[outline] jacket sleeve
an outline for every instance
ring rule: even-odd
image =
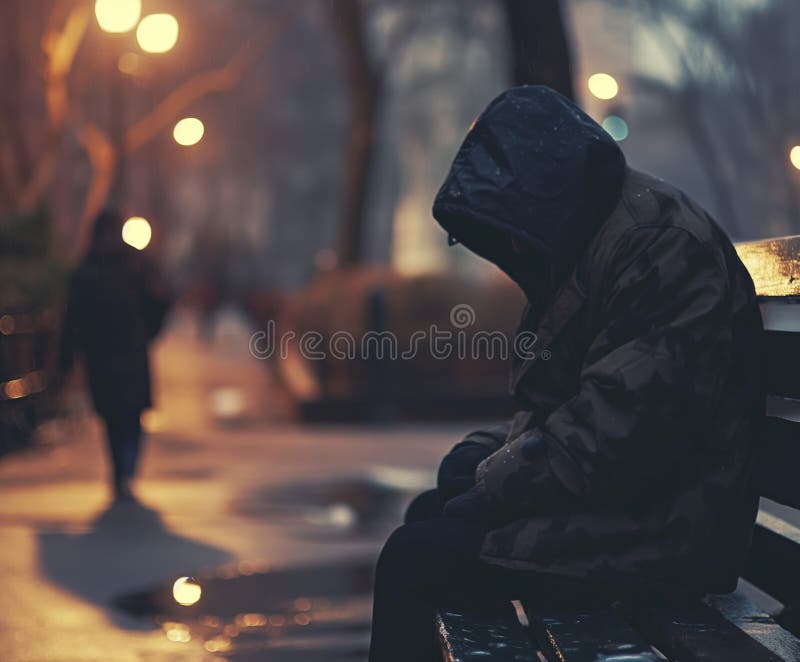
[[[464,444],[477,444],[483,446],[493,452],[499,449],[505,442],[513,422],[508,421],[487,428],[474,431],[465,436],[463,440],[454,447],[451,452],[455,451]]]
[[[505,442],[511,423],[504,423],[485,429],[472,432],[452,448],[450,452],[442,459],[437,472],[437,488],[443,501],[447,501],[471,489],[475,484],[475,478],[476,468],[480,462],[500,448]]]
[[[618,255],[607,279],[596,333],[583,362],[577,393],[551,413],[540,426],[523,431],[479,465],[476,474],[477,486],[498,513],[523,516],[623,499],[674,474],[709,420],[718,381],[731,357],[729,322],[725,311],[729,282],[724,268],[706,246],[680,228],[637,228],[639,247],[627,261]],[[557,360],[558,345],[553,346],[553,360]]]

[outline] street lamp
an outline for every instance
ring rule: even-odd
[[[143,250],[150,242],[152,236],[152,232],[150,224],[145,218],[138,216],[134,216],[127,219],[123,225],[122,230],[122,238],[125,243],[139,250]]]
[[[178,604],[185,606],[190,606],[198,602],[202,594],[202,589],[199,583],[193,577],[181,577],[174,582],[173,587],[173,597]]]
[[[164,53],[172,49],[178,39],[179,27],[177,20],[173,15],[166,13],[146,15],[139,23],[136,32],[137,42],[143,51],[151,53]]]
[[[800,170],[800,145],[795,145],[790,151],[789,157],[792,164],[796,169]]]
[[[184,146],[190,146],[199,142],[202,138],[204,134],[204,125],[202,121],[193,117],[188,117],[182,119],[175,124],[173,131],[173,137],[178,144]]]
[[[179,27],[177,19],[169,13],[158,13],[141,16],[142,5],[141,0],[95,0],[94,5],[95,16],[100,29],[106,33],[123,34],[136,28],[136,39],[142,51],[149,53],[165,53],[173,48],[178,39]],[[117,159],[108,193],[109,200],[118,200],[121,196],[125,178],[124,110],[125,106],[122,101],[123,88],[115,70],[132,75],[140,68],[140,57],[134,53],[119,54],[121,43],[118,39],[110,39],[108,44],[109,54],[109,79],[108,83],[109,133]],[[151,225],[144,217],[129,217],[123,225],[121,233],[123,242],[141,251],[149,245],[152,235]],[[175,128],[175,138],[180,144],[193,145],[202,138],[204,130],[203,124],[195,118],[185,118],[191,121],[179,130],[180,121]]]
[[[102,30],[109,33],[124,33],[129,31],[135,27],[139,20],[141,12],[141,0],[96,0],[95,5],[95,15],[99,25]]]
[[[619,87],[618,83],[614,77],[606,73],[596,73],[588,78],[588,88],[593,95],[599,99],[604,100],[609,100],[615,98],[619,91]]]

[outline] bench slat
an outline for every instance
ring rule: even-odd
[[[800,659],[800,640],[788,631],[784,629],[769,616],[762,611],[742,593],[737,592],[729,595],[715,595],[707,597],[707,602],[724,616],[748,635],[761,643],[781,658],[787,662],[795,662]]]
[[[774,330],[765,332],[764,353],[766,388],[768,394],[788,398],[800,399],[800,380],[798,376],[800,372],[800,333],[792,331],[779,331]]]
[[[547,658],[553,662],[600,662],[624,659],[627,662],[657,662],[659,658],[648,645],[619,614],[614,608],[608,607],[576,612],[557,611],[551,612],[526,604],[526,610],[533,633]]]
[[[800,422],[770,416],[766,419],[758,440],[759,447],[755,471],[756,485],[760,495],[778,503],[794,508],[800,507],[800,492],[798,488],[797,471],[800,466]]]
[[[520,623],[512,606],[509,602],[504,608],[490,614],[477,612],[473,613],[455,610],[440,610],[436,617],[436,628],[442,648],[444,662],[461,662],[474,659],[490,659],[497,662],[540,662],[531,639]]]
[[[714,609],[702,603],[678,607],[630,607],[629,617],[639,631],[663,653],[671,659],[677,659],[684,662],[784,662],[781,658],[758,641],[752,638]]]
[[[750,552],[743,571],[742,576],[756,586],[784,604],[796,604],[800,598],[800,576],[794,571],[800,561],[800,528],[776,516],[761,510],[758,515]]]

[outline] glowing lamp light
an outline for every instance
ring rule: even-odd
[[[597,98],[603,100],[609,100],[615,98],[619,91],[619,87],[618,83],[614,77],[605,73],[596,73],[589,77],[588,82],[589,91]]]
[[[189,606],[193,605],[199,601],[201,597],[202,591],[200,584],[192,577],[181,577],[174,582],[173,587],[173,596],[176,602],[183,606]]]
[[[792,164],[796,169],[800,170],[800,145],[795,145],[790,151],[789,157]]]
[[[605,131],[610,134],[613,139],[618,142],[624,141],[629,136],[629,129],[627,124],[624,119],[614,115],[610,115],[603,120],[602,126]]]
[[[109,33],[124,33],[129,31],[134,28],[139,20],[141,12],[141,0],[96,0],[95,5],[95,15],[99,25],[102,30]]]
[[[204,134],[204,125],[202,121],[193,117],[188,117],[182,119],[175,124],[173,131],[173,136],[176,142],[183,146],[190,146],[198,143],[202,138]]]
[[[168,627],[165,628],[165,636],[169,641],[177,643],[185,643],[191,641],[191,635],[186,625],[179,623],[170,623]]]
[[[173,15],[166,13],[159,13],[145,16],[138,25],[136,32],[137,41],[142,50],[151,53],[164,53],[172,49],[178,39],[179,27],[177,20]]]
[[[148,221],[142,217],[135,216],[127,219],[123,225],[122,232],[122,238],[125,243],[139,250],[143,250],[150,242],[152,235],[151,227]]]

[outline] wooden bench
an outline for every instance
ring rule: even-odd
[[[800,413],[800,351],[800,236],[737,244],[737,251],[753,277],[762,307],[766,331],[766,373],[770,396],[768,418],[760,440],[761,449],[756,473],[762,499],[749,558],[743,571],[744,589],[728,595],[712,595],[694,605],[632,608],[616,604],[576,611],[550,610],[541,603],[509,603],[504,612],[486,616],[443,609],[437,614],[437,628],[446,662],[486,659],[513,662],[653,662],[664,659],[685,662],[755,662],[800,661],[800,618],[795,610],[800,606],[800,541],[800,506],[800,423],[780,417]],[[782,606],[773,618],[756,606],[746,594],[754,595],[753,586]]]

